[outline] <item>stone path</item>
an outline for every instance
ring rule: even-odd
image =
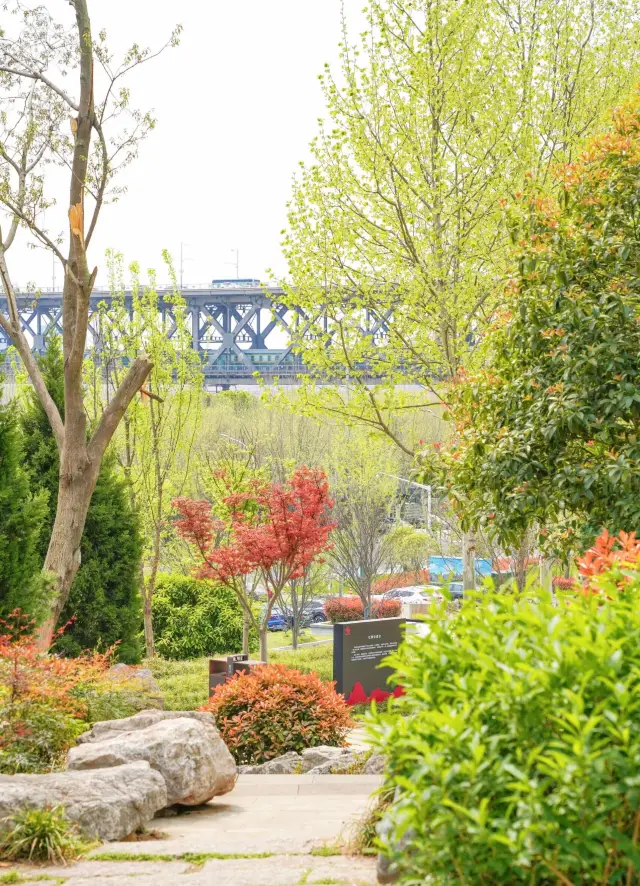
[[[191,812],[154,820],[151,826],[163,835],[161,839],[106,844],[82,861],[63,868],[17,866],[25,886],[38,881],[27,879],[31,875],[64,878],[69,886],[320,886],[325,883],[340,886],[375,886],[375,859],[338,855],[340,844],[348,841],[353,827],[371,803],[370,796],[380,785],[381,777],[358,775],[299,776],[276,775],[268,776],[246,775],[240,777],[234,790],[229,794]],[[100,860],[107,852],[110,860]]]

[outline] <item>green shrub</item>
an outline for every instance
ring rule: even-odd
[[[531,591],[521,597],[488,593],[466,602],[456,616],[446,616],[444,608],[427,616],[428,635],[410,637],[391,660],[406,694],[385,714],[377,714],[377,745],[388,757],[388,770],[399,793],[388,815],[391,828],[383,849],[401,870],[401,883],[514,885],[640,883],[640,579],[638,572],[621,594],[610,580],[604,596],[567,593],[556,608],[549,596]]]
[[[152,604],[156,649],[164,658],[181,660],[196,658],[202,656],[238,652],[242,650],[243,616],[241,608],[233,591],[219,584],[180,575],[161,575],[158,580]],[[257,635],[253,630],[250,634],[250,650],[258,649]]]
[[[0,747],[0,773],[10,774],[19,773],[38,773],[60,768],[64,761],[67,750],[74,745],[78,736],[88,729],[88,724],[65,710],[60,710],[45,702],[39,703],[30,700],[17,704],[0,704],[0,731],[4,739]]]
[[[259,764],[291,751],[299,752],[306,748],[322,745],[343,745],[347,733],[352,725],[346,703],[330,684],[322,681],[315,675],[288,669],[282,665],[261,665],[250,672],[240,675],[217,687],[211,699],[202,709],[213,713],[222,736],[238,764]]]
[[[24,861],[63,862],[70,858],[76,857],[84,846],[75,829],[67,820],[61,807],[54,807],[50,809],[24,809],[2,821],[8,830],[0,839],[0,857],[15,861]]]
[[[207,702],[208,696],[209,674],[209,659],[205,657],[187,661],[169,661],[158,657],[144,662],[145,666],[150,668],[160,688],[164,698],[164,705],[166,710],[194,710]]]

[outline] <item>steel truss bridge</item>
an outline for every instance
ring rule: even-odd
[[[284,292],[279,288],[262,286],[256,280],[214,281],[210,288],[186,288],[182,290],[193,347],[201,356],[206,386],[225,388],[235,385],[257,385],[256,372],[266,382],[271,382],[277,377],[281,383],[294,383],[299,376],[308,372],[300,356],[294,353],[291,338],[292,328],[296,328],[298,335],[307,333],[313,319],[302,308],[288,309],[281,301]],[[47,333],[62,332],[62,292],[49,290],[40,290],[36,293],[18,293],[18,305],[23,329],[35,352],[41,353],[45,350]],[[113,295],[107,290],[95,289],[91,297],[88,342],[89,346],[99,346],[98,307],[100,303],[110,304]],[[385,323],[378,318],[366,317],[363,323],[362,336],[369,335],[381,344],[386,334]],[[158,308],[160,313],[172,316],[172,307],[162,296],[170,291],[158,287]],[[0,369],[4,361],[3,353],[11,343],[0,327]],[[0,294],[0,312],[7,312],[6,298]],[[124,293],[125,306],[131,309],[131,293]],[[170,335],[175,334],[175,321],[169,323]],[[324,330],[329,331],[326,317],[323,322]]]

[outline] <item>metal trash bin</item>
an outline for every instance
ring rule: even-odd
[[[260,664],[261,662],[250,660],[248,654],[235,654],[222,659],[210,659],[209,664],[209,697],[213,694],[215,687],[223,683],[232,678],[235,674],[249,671],[254,667]]]

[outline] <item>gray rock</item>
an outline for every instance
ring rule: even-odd
[[[293,751],[265,763],[260,766],[261,774],[295,774],[301,772],[302,761],[302,757]]]
[[[234,786],[237,776],[236,764],[219,734],[211,715],[203,712],[197,717],[167,717],[165,712],[147,712],[113,723],[122,725],[128,722],[135,728],[127,730],[106,728],[107,724],[96,724],[91,732],[98,734],[68,752],[67,761],[69,770],[95,770],[145,759],[152,768],[161,774],[166,784],[168,805],[178,804],[190,806],[206,803],[212,798],[229,792]]]
[[[384,772],[385,764],[385,757],[381,754],[372,754],[364,765],[363,774],[381,774]]]
[[[132,709],[139,711],[150,708],[162,710],[164,706],[164,698],[161,690],[150,669],[139,668],[120,663],[113,666],[106,672],[106,677],[123,696]]]
[[[215,725],[213,715],[207,712],[195,711],[162,711],[154,709],[142,711],[132,716],[116,720],[100,721],[95,723],[91,730],[81,735],[77,740],[78,744],[100,741],[114,737],[120,733],[143,729],[165,720],[188,718],[198,720],[203,723]]]
[[[307,772],[317,767],[330,762],[337,762],[350,755],[350,749],[330,746],[320,746],[306,749],[302,753],[303,767],[303,771]]]
[[[121,840],[149,822],[156,812],[167,805],[167,793],[164,779],[144,761],[121,766],[93,771],[58,772],[41,775],[0,775],[0,832],[11,826],[4,819],[25,808],[46,808],[58,805],[63,806],[67,817],[76,824],[87,838],[105,841]]]
[[[345,774],[361,761],[362,755],[356,752],[352,753],[347,753],[319,765],[307,771],[309,775],[337,774]]]

